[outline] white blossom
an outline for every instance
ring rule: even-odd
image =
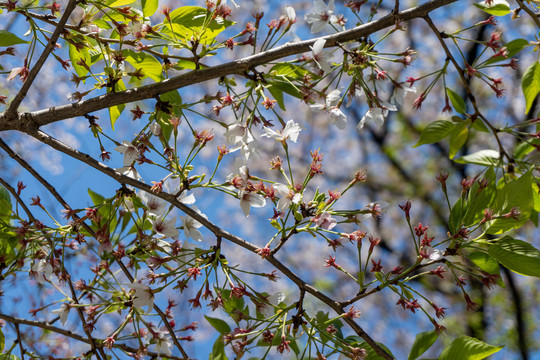
[[[67,303],[63,303],[59,309],[53,310],[51,312],[56,315],[60,316],[60,320],[63,326],[66,324],[70,309],[70,305]]]
[[[159,354],[161,355],[170,356],[172,353],[172,340],[167,330],[163,329],[164,330],[159,330],[154,339],[157,342],[153,345],[155,346],[154,351]]]
[[[122,145],[116,147],[115,150],[123,154],[124,154],[123,163],[124,166],[130,166],[139,156],[139,151],[131,142],[123,140]]]
[[[285,141],[289,139],[294,142],[296,142],[298,137],[301,130],[300,125],[296,123],[291,118],[286,124],[285,128],[280,131],[275,131],[267,127],[263,127],[265,133],[261,135],[262,137],[273,138],[279,141]]]
[[[153,310],[154,295],[150,287],[146,285],[139,283],[131,283],[126,285],[135,291],[133,299],[133,306],[140,309],[145,306],[147,307],[147,312]]]
[[[238,196],[240,200],[240,205],[246,217],[248,217],[250,213],[250,207],[264,207],[266,204],[266,199],[262,195],[252,192],[248,192],[243,189],[239,191]]]
[[[37,261],[32,265],[31,270],[35,279],[39,284],[43,284],[45,280],[50,281],[52,275],[53,269],[50,263],[49,264],[46,260],[42,259],[42,260]]]
[[[397,110],[396,106],[385,102],[381,102],[382,107],[370,108],[366,113],[361,120],[358,125],[358,129],[362,129],[364,126],[366,121],[370,121],[374,122],[377,126],[381,127],[384,123],[384,121],[387,116],[389,111],[395,111]]]
[[[123,167],[115,169],[117,171],[124,175],[129,177],[138,181],[142,181],[142,177],[139,175],[134,166],[123,166]]]
[[[296,19],[296,13],[294,8],[288,5],[286,7],[286,14],[289,21],[294,22]]]
[[[298,204],[302,199],[302,194],[293,192],[289,187],[283,184],[278,183],[273,185],[274,189],[278,192],[280,198],[277,205],[277,210],[281,212],[286,210],[290,207],[291,203]]]
[[[346,128],[347,118],[345,114],[340,110],[341,92],[338,88],[329,93],[327,96],[324,104],[319,103],[310,105],[310,109],[316,112],[321,112],[323,111],[327,113],[338,129],[342,130]]]
[[[311,33],[316,33],[322,31],[326,29],[328,24],[337,22],[337,17],[333,15],[335,8],[334,0],[330,0],[327,6],[323,0],[315,0],[313,6],[312,11],[305,15],[304,19],[307,23],[311,25]]]
[[[395,88],[394,92],[392,96],[391,101],[399,105],[403,105],[404,99],[407,95],[409,93],[416,93],[416,87],[406,85],[398,84]]]
[[[143,191],[139,193],[139,197],[146,207],[149,214],[157,217],[162,216],[167,212],[168,207],[166,201],[156,196]]]
[[[158,216],[153,222],[153,229],[159,234],[166,237],[174,238],[178,238],[179,232],[175,225],[176,223],[176,217],[167,220],[162,216]]]
[[[338,221],[334,219],[329,212],[323,212],[323,213],[316,216],[316,217],[312,218],[312,221],[316,223],[319,227],[326,230],[330,230],[336,226]]]
[[[326,42],[326,40],[322,38],[318,38],[315,42],[311,48],[312,49],[313,59],[317,65],[323,72],[327,74],[332,72],[332,59],[333,55],[330,51],[324,50],[324,46]]]
[[[183,226],[184,234],[187,239],[191,238],[197,241],[203,241],[204,239],[201,233],[198,229],[202,226],[202,224],[190,216],[186,215],[186,217],[180,216]],[[200,211],[195,205],[191,208],[206,219],[208,217]]]
[[[262,304],[266,306],[258,308],[261,313],[266,317],[264,318],[269,318],[274,315],[274,307],[278,305],[284,301],[285,297],[284,293],[280,292],[278,292],[271,295],[266,298],[268,304]]]

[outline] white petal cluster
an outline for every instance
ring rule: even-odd
[[[147,312],[153,310],[154,295],[150,287],[146,285],[139,283],[131,283],[127,285],[127,286],[136,291],[133,298],[133,304],[136,308],[141,309],[146,306],[147,308]]]
[[[33,275],[35,279],[39,284],[43,284],[46,281],[50,281],[53,271],[52,265],[45,260],[43,259],[38,261],[37,261],[32,265],[31,270]]]
[[[341,91],[337,89],[329,93],[327,96],[324,104],[318,103],[310,105],[310,109],[316,112],[325,112],[330,118],[334,123],[338,129],[342,130],[346,128],[347,120],[347,116],[342,112],[338,106],[340,102],[341,98]]]
[[[263,127],[265,133],[261,135],[262,137],[273,138],[279,141],[283,142],[289,139],[294,142],[296,142],[298,137],[301,130],[300,125],[296,123],[291,118],[286,124],[285,128],[280,131],[275,131],[267,127]]]
[[[311,33],[315,33],[320,32],[328,28],[330,23],[336,23],[338,18],[334,15],[335,7],[334,0],[329,1],[328,5],[322,0],[315,0],[311,11],[305,15],[304,19],[311,27]]]
[[[140,155],[138,150],[131,142],[123,140],[122,145],[116,147],[115,150],[123,154],[124,154],[123,163],[124,166],[130,166],[139,156]]]

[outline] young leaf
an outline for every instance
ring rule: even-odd
[[[485,0],[479,3],[474,3],[475,6],[485,12],[491,15],[498,16],[503,16],[511,12],[509,4],[506,0],[492,0],[489,6]]]
[[[5,337],[3,333],[1,327],[0,329],[0,351],[1,353],[4,349],[5,343]]]
[[[2,186],[0,184],[0,215],[10,215],[12,207],[10,195],[8,191]]]
[[[449,135],[456,125],[454,122],[442,120],[437,120],[427,125],[425,129],[422,132],[418,141],[414,146],[415,147],[425,144],[435,143],[442,140]]]
[[[465,336],[463,336],[456,339],[444,349],[439,358],[439,360],[481,360],[501,350],[505,346],[492,346],[477,339]]]
[[[526,102],[526,106],[525,113],[528,113],[537,95],[540,91],[540,62],[535,62],[526,70],[522,77],[522,88],[525,98]]]
[[[26,43],[30,43],[31,42],[27,41],[21,39],[15,35],[8,31],[4,30],[0,30],[0,47],[5,47],[18,44]]]
[[[500,155],[498,151],[492,150],[481,150],[472,154],[466,155],[453,160],[457,163],[464,163],[480,165],[487,166],[494,166],[498,164]]]
[[[499,264],[494,258],[487,254],[483,252],[473,252],[468,255],[469,259],[477,266],[484,271],[491,274],[500,274],[499,268]]]
[[[462,97],[452,90],[446,87],[446,91],[454,108],[458,113],[465,114],[466,110],[466,104]]]
[[[163,80],[162,69],[162,65],[156,58],[151,55],[144,52],[140,52],[138,53],[132,50],[124,50],[123,55],[125,56],[125,60],[133,66],[137,70],[141,71],[144,75],[149,77],[153,80],[157,82]]]
[[[221,335],[227,334],[231,332],[231,329],[229,325],[223,320],[217,318],[213,318],[205,315],[206,320],[210,323],[210,325],[216,329]]]
[[[514,239],[509,236],[505,236],[504,238],[489,246],[488,253],[500,263],[509,269],[517,273],[529,276],[540,277],[540,251],[528,243],[523,241]]]
[[[505,218],[497,219],[491,222],[489,227],[486,233],[493,234],[500,234],[512,229],[520,227],[527,222],[534,204],[534,197],[532,193],[533,189],[533,179],[532,172],[529,171],[516,180],[509,181],[500,186],[493,204],[493,209],[501,214],[509,214],[514,207],[519,211],[518,218],[513,218],[512,216]]]
[[[501,56],[493,57],[487,60],[483,65],[487,65],[512,58],[524,48],[529,45],[529,41],[522,39],[516,39],[511,41],[504,45],[507,51],[507,56]]]
[[[416,337],[409,354],[408,360],[415,360],[432,346],[434,342],[438,339],[438,335],[436,330],[419,333]]]
[[[125,107],[125,104],[120,104],[122,105],[118,105],[109,107],[109,111],[111,126],[114,131],[114,125],[116,121],[123,111]],[[122,80],[119,80],[115,85],[115,92],[119,92],[125,90],[126,90],[126,86]]]
[[[157,10],[159,4],[159,0],[142,0],[142,8],[144,17],[149,17],[153,15]]]
[[[452,131],[450,135],[450,147],[449,158],[452,160],[459,150],[465,143],[468,137],[468,127],[467,122],[463,122],[456,125],[456,126]]]

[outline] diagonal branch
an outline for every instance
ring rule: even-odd
[[[78,0],[70,0],[66,6],[64,13],[41,55],[35,64],[34,64],[29,72],[28,76],[18,93],[10,104],[9,108],[7,109],[6,114],[11,115],[15,115],[19,106],[25,97],[46,60],[54,48],[58,39],[64,28],[64,26],[67,22],[71,14],[75,8]]]
[[[97,161],[89,155],[72,148],[43,132],[38,130],[28,132],[29,135],[59,151],[88,165],[109,176],[122,184],[127,184],[156,196],[165,200],[199,222],[204,226],[214,233],[216,237],[224,238],[254,253],[256,253],[259,248],[253,244],[243,239],[224,230],[198,213],[188,206],[180,202],[174,195],[163,192],[156,193],[152,191],[150,186],[144,183],[124,175],[109,167]],[[304,281],[287,267],[272,255],[265,259],[297,285],[299,289],[306,291],[341,315],[345,312],[342,305]],[[343,320],[363,339],[373,348],[376,353],[384,359],[393,360],[393,356],[389,354],[383,349],[352,319],[348,317],[343,317]]]
[[[156,83],[119,92],[113,92],[86,100],[75,104],[70,104],[18,115],[9,111],[0,114],[0,131],[7,130],[18,130],[25,131],[65,119],[80,116],[113,106],[151,98],[187,86],[233,74],[242,74],[257,66],[263,65],[269,62],[305,52],[310,51],[312,46],[317,39],[313,39],[294,43],[288,43],[267,51],[206,69],[196,70]],[[431,11],[457,1],[455,0],[434,0],[419,6],[396,13],[392,13],[380,19],[357,27],[352,29],[323,37],[326,41],[325,47],[334,47],[337,43],[351,41],[395,25],[399,21],[404,21],[427,16]]]

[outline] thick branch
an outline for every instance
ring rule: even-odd
[[[253,68],[269,62],[305,52],[310,51],[316,39],[292,43],[288,43],[273,49],[261,53],[206,69],[196,70],[153,84],[114,93],[110,93],[86,100],[78,103],[49,108],[30,113],[14,114],[7,112],[0,114],[0,131],[7,130],[18,130],[25,131],[61,120],[80,116],[113,106],[151,98],[161,94],[191,85],[233,74],[243,74]],[[327,40],[325,47],[333,47],[339,42],[346,42],[367,36],[377,31],[393,26],[399,21],[404,21],[427,16],[431,11],[457,1],[455,0],[434,0],[419,6],[403,11],[397,14],[392,13],[378,20],[357,27],[352,29],[323,37]]]

